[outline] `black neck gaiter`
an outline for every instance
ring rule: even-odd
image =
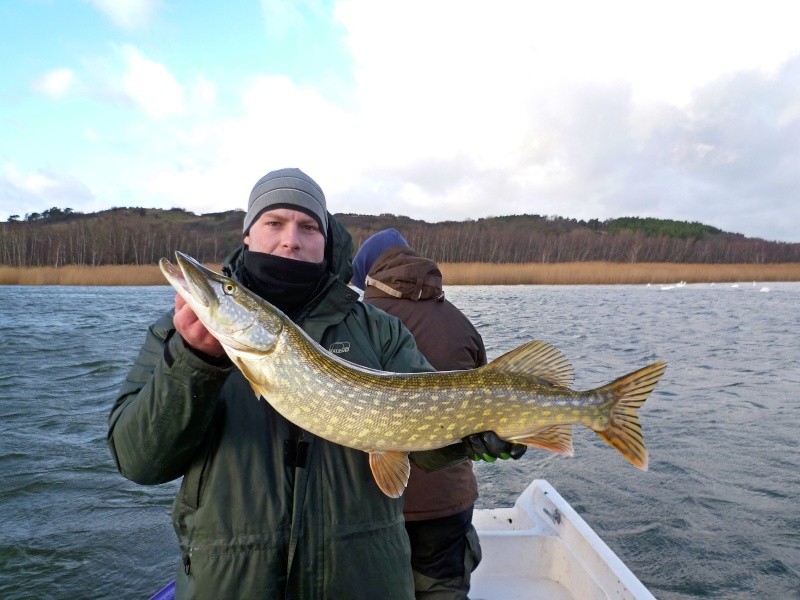
[[[255,251],[245,250],[243,256],[243,281],[248,288],[278,308],[290,317],[299,309],[306,305],[320,288],[326,279],[327,272],[327,260],[315,263],[285,258]]]

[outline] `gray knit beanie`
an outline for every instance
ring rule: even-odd
[[[318,223],[323,236],[327,239],[327,229],[328,223],[326,201],[324,194],[320,187],[313,179],[297,168],[286,168],[273,171],[262,177],[255,185],[250,195],[247,213],[244,220],[243,229],[243,235],[247,235],[252,224],[259,216],[263,212],[268,209],[287,208],[300,211],[313,217]]]

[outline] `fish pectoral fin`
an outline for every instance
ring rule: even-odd
[[[267,395],[267,389],[263,388],[252,382],[249,382],[253,390],[257,400],[259,400]]]
[[[514,442],[523,444],[527,446],[540,448],[546,450],[570,457],[574,455],[572,440],[572,425],[565,424],[549,427],[538,431],[527,437],[510,440]]]
[[[407,452],[391,451],[384,452],[369,452],[370,466],[377,485],[388,497],[398,498],[402,495],[408,483],[410,472],[410,466]]]
[[[574,377],[574,369],[564,354],[554,347],[544,341],[531,341],[501,356],[482,368],[488,370],[495,370],[521,374],[536,377],[551,385],[569,388],[572,384]]]
[[[267,395],[267,389],[255,382],[256,378],[252,375],[244,362],[240,358],[236,357],[231,359],[236,367],[238,367],[247,380],[254,392],[257,399]]]

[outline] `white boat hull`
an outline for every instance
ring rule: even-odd
[[[475,511],[473,521],[480,537],[483,559],[473,575],[470,596],[472,600],[656,600],[653,596],[629,569],[546,480],[534,480],[511,508],[481,509]]]

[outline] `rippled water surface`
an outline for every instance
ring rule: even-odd
[[[768,291],[750,283],[684,286],[568,286],[448,287],[448,297],[464,310],[484,336],[490,359],[531,339],[543,339],[562,349],[575,366],[577,388],[591,388],[659,359],[670,363],[666,374],[641,411],[651,464],[648,473],[638,471],[587,429],[575,429],[575,457],[570,459],[531,449],[521,461],[478,465],[482,506],[509,505],[534,477],[547,478],[659,598],[800,598],[800,397],[800,315],[800,283],[770,283]],[[172,304],[172,288],[0,287],[0,598],[146,598],[171,578],[179,559],[169,514],[178,483],[152,487],[138,486],[118,476],[106,447],[107,415],[118,387],[140,347],[147,325]]]

